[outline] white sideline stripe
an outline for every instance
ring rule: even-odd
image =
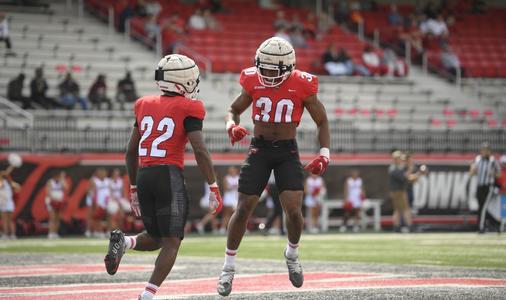
[[[304,282],[312,282],[316,283],[321,282],[341,282],[354,281],[375,280],[381,279],[398,278],[412,278],[414,277],[409,277],[402,275],[389,274],[381,275],[377,274],[379,275],[369,276],[361,276],[351,277],[337,278],[319,279],[315,279],[311,280],[305,279]]]

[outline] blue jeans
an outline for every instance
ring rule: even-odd
[[[73,108],[78,101],[84,111],[88,109],[87,103],[84,97],[80,97],[71,95],[64,95],[66,96],[62,96],[61,99],[62,104],[66,106],[66,107]]]

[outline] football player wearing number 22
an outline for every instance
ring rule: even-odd
[[[193,60],[183,55],[172,54],[162,58],[155,73],[155,81],[163,94],[159,96],[146,96],[137,100],[134,107],[136,121],[127,146],[126,163],[129,178],[131,183],[130,194],[132,210],[136,215],[141,217],[146,231],[136,236],[126,236],[119,230],[114,230],[111,234],[108,252],[104,260],[107,272],[112,275],[116,273],[121,259],[126,250],[151,251],[160,249],[154,270],[139,299],[153,299],[158,289],[173,267],[184,232],[189,203],[182,172],[184,161],[185,146],[189,139],[196,161],[210,187],[209,206],[216,214],[222,209],[222,203],[211,158],[205,145],[202,133],[203,120],[205,116],[205,110],[202,102],[195,99],[198,92],[199,76],[199,69]]]
[[[317,126],[317,135],[320,146],[320,153],[314,160],[304,167],[307,171],[318,175],[324,172],[329,162],[329,153],[330,135],[325,108],[317,98],[318,80],[316,76],[295,69],[295,52],[291,44],[283,39],[273,37],[263,42],[256,51],[255,62],[256,66],[243,70],[240,76],[241,93],[232,103],[226,117],[226,126],[232,145],[250,133],[240,125],[240,116],[251,104],[254,130],[247,158],[240,171],[239,186],[239,199],[238,206],[229,223],[224,266],[217,285],[217,292],[224,297],[230,294],[235,271],[235,257],[246,228],[247,221],[258,202],[272,171],[279,191],[281,204],[286,215],[286,223],[288,235],[288,241],[284,254],[290,280],[294,287],[301,287],[304,279],[302,269],[298,257],[299,242],[304,223],[301,211],[304,185],[304,175],[295,139],[297,127],[305,107]]]

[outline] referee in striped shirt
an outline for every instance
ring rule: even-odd
[[[470,167],[470,176],[477,175],[477,185],[476,196],[479,204],[478,217],[478,225],[481,234],[486,230],[484,226],[487,218],[487,212],[483,212],[484,206],[489,196],[492,192],[497,179],[501,174],[501,168],[499,164],[491,153],[490,145],[487,143],[483,143],[480,149],[480,153]],[[482,216],[485,220],[481,221]]]

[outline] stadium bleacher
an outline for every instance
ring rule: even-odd
[[[474,151],[481,141],[487,139],[505,147],[506,116],[504,106],[504,82],[499,79],[497,84],[489,86],[467,79],[462,91],[415,68],[409,78],[320,77],[319,97],[325,105],[332,125],[336,151],[388,151],[393,147],[391,135],[395,135],[399,147],[421,152]],[[103,73],[107,75],[108,96],[114,100],[116,81],[122,77],[127,69],[132,70],[139,95],[157,93],[151,71],[158,60],[152,52],[126,35],[111,32],[110,27],[88,13],[79,18],[61,7],[55,6],[53,12],[10,13],[12,37],[18,56],[5,58],[0,72],[0,95],[5,95],[7,82],[19,72],[25,72],[29,80],[35,68],[43,65],[50,86],[49,95],[57,96],[57,85],[69,68],[81,86],[81,94],[85,94],[97,75]],[[208,139],[215,142],[213,149],[231,151],[229,144],[222,136],[222,116],[229,103],[240,90],[237,80],[237,72],[250,65],[256,48],[263,39],[273,34],[272,23],[276,13],[258,7],[254,1],[241,1],[241,6],[233,1],[223,1],[224,5],[230,7],[231,13],[216,16],[225,28],[223,32],[191,32],[186,36],[185,47],[212,61],[213,72],[206,75],[201,84],[201,96],[205,101],[208,112],[206,127]],[[6,117],[1,117],[6,127],[2,135],[4,149],[33,149],[39,147],[47,151],[87,149],[105,151],[119,151],[123,150],[122,137],[126,136],[131,125],[131,103],[124,111],[118,110],[119,106],[116,102],[113,111],[54,111],[36,110],[26,112],[33,117],[33,126],[28,126],[34,133],[27,135]],[[314,42],[306,49],[297,49],[297,67],[312,71],[328,41],[335,41],[347,48],[355,60],[359,60],[360,52],[365,42],[341,27],[335,27],[321,40]],[[85,1],[87,10],[92,10],[104,20],[109,20],[109,14],[112,10],[117,18],[120,7],[111,5],[114,1]],[[300,127],[300,135],[305,137],[301,143],[305,151],[313,151],[315,146],[312,135],[313,127],[306,113]],[[183,16],[189,16],[194,8],[175,1],[165,1],[164,8],[176,9]],[[287,9],[288,13],[305,13],[299,9]],[[246,116],[242,121],[251,128],[252,123]],[[56,135],[55,130],[68,131],[69,134]],[[6,109],[4,114],[18,114],[15,110]],[[77,141],[93,141],[85,145]],[[371,29],[366,22],[366,34]],[[241,151],[245,145],[233,151]]]

